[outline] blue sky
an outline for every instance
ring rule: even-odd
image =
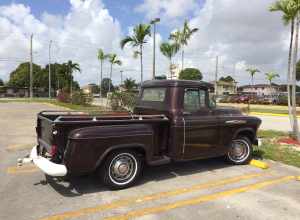
[[[126,35],[128,27],[133,26],[139,23],[146,23],[150,20],[146,18],[143,13],[138,12],[134,9],[144,1],[139,0],[102,0],[104,7],[108,9],[110,14],[120,22],[122,30]],[[46,12],[57,15],[66,15],[71,7],[69,0],[7,0],[1,0],[0,5],[7,5],[13,3],[20,3],[30,7],[32,14],[38,18],[40,18],[43,13]],[[169,35],[170,31],[177,27],[174,25],[166,26],[168,25],[157,25],[157,31],[166,39]],[[178,24],[183,23],[184,19],[190,19],[193,15],[192,13],[178,19]],[[201,5],[206,1],[204,0],[196,0]]]
[[[82,74],[76,75],[76,79],[82,84],[95,82],[99,73],[99,62],[96,55],[98,47],[109,53],[116,53],[124,63],[121,67],[116,67],[113,76],[113,81],[118,83],[120,69],[128,71],[126,77],[132,77],[139,82],[140,76],[139,60],[132,57],[133,49],[129,47],[121,49],[119,45],[120,39],[127,35],[129,28],[140,23],[147,23],[155,17],[160,17],[161,21],[157,27],[157,74],[169,74],[169,61],[159,50],[159,44],[168,38],[170,31],[182,26],[183,22],[187,19],[191,27],[196,27],[200,30],[193,35],[185,49],[185,67],[199,68],[204,76],[204,80],[209,81],[214,79],[215,63],[215,57],[219,55],[219,62],[220,76],[226,76],[233,73],[236,80],[243,84],[249,82],[249,74],[244,70],[248,67],[256,67],[263,72],[255,77],[256,82],[266,83],[264,72],[273,71],[281,74],[285,74],[289,37],[289,30],[282,23],[280,13],[270,13],[268,9],[273,0],[252,0],[246,3],[240,0],[84,0],[0,0],[0,8],[0,59],[0,78],[8,80],[10,72],[14,70],[19,63],[28,60],[29,49],[28,45],[30,33],[34,33],[34,62],[40,65],[46,65],[48,61],[48,46],[50,39],[53,40],[53,56],[59,63],[71,59],[81,64]],[[151,78],[153,49],[151,35],[144,47],[144,65],[145,79]],[[181,64],[180,52],[171,60],[178,70]],[[104,69],[108,73],[109,67],[106,61]],[[29,6],[31,12],[27,11]]]

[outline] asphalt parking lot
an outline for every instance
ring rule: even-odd
[[[35,127],[36,113],[42,110],[58,108],[42,104],[32,103],[0,103],[0,180],[0,219],[13,220],[28,220],[32,219],[39,220],[92,219],[212,219],[300,219],[300,183],[298,179],[300,175],[300,169],[284,165],[276,162],[268,161],[270,168],[265,171],[249,165],[243,166],[230,166],[220,159],[207,160],[179,163],[157,167],[146,168],[141,179],[137,185],[129,189],[118,191],[110,191],[103,187],[94,175],[64,179],[54,179],[46,176],[32,165],[16,166],[17,158],[24,156],[35,143]]]

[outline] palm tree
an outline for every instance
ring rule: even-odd
[[[299,7],[298,0],[279,0],[271,5],[270,10],[271,12],[278,11],[283,13],[282,18],[284,25],[290,24],[290,40],[288,60],[287,81],[288,103],[288,107],[290,119],[293,128],[293,132],[299,142],[300,136],[299,138],[298,125],[296,111],[296,79],[295,81],[296,75],[296,65],[298,45],[299,18]],[[293,44],[294,40],[295,23],[296,21],[296,35],[294,51],[293,64],[292,63]],[[292,103],[293,109],[291,109],[291,81],[293,82],[292,89]],[[291,70],[292,66],[294,66],[292,74]]]
[[[135,86],[136,88],[136,84],[137,85],[135,80],[131,78],[128,78],[124,80],[124,88],[128,91],[132,91]]]
[[[140,60],[141,76],[141,85],[143,82],[143,44],[147,43],[146,38],[147,36],[151,36],[151,25],[149,24],[140,24],[134,27],[133,34],[132,36],[126,36],[122,41],[121,39],[120,45],[122,49],[126,46],[124,45],[130,44],[133,48],[138,47],[140,51],[136,51],[134,52],[135,56],[140,56]]]
[[[247,68],[246,71],[250,74],[251,78],[251,84],[253,88],[254,82],[254,75],[259,72],[261,71],[255,68]]]
[[[104,53],[105,52],[101,49],[99,49],[98,52],[97,57],[100,62],[100,73],[99,86],[100,90],[99,95],[100,99],[102,96],[102,91],[101,84],[103,76],[103,64],[104,60],[108,58],[108,55]]]
[[[78,63],[73,63],[71,60],[67,61],[69,62],[62,64],[66,66],[68,78],[70,79],[70,95],[72,98],[72,90],[73,84],[72,86],[73,76],[73,72],[76,71],[81,72],[81,71],[80,67]]]
[[[119,61],[116,54],[109,54],[108,57],[108,59],[110,63],[110,81],[112,81],[112,73],[113,65],[118,64],[116,65],[120,65],[118,66],[122,65],[122,63],[120,59]],[[111,87],[109,82],[109,87],[108,92],[112,91],[111,90]]]
[[[279,74],[272,72],[269,72],[265,73],[266,78],[269,82],[270,86],[270,90],[272,87],[272,83],[273,79],[278,78],[276,77],[280,77]]]
[[[174,40],[175,44],[181,45],[179,46],[182,47],[182,66],[181,68],[183,71],[184,67],[184,47],[188,45],[188,42],[191,37],[194,33],[198,31],[198,28],[193,28],[191,29],[188,24],[187,20],[185,20],[183,28],[183,30],[181,31],[178,30],[171,34],[169,38],[172,40]]]
[[[178,44],[174,43],[165,42],[160,45],[160,50],[162,54],[168,58],[170,62],[169,66],[170,76],[172,80],[172,57],[178,52],[179,48]]]

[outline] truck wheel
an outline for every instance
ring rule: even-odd
[[[127,188],[134,184],[138,178],[141,172],[142,166],[142,161],[135,151],[129,150],[122,150],[116,151],[111,153],[106,159],[104,164],[102,167],[101,172],[103,183],[107,186],[112,189],[120,189]]]
[[[226,156],[226,159],[231,163],[237,165],[248,164],[252,158],[252,154],[253,150],[251,141],[246,137],[242,136],[244,137],[239,137],[233,140],[232,139],[231,145]]]

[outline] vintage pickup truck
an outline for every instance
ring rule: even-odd
[[[46,174],[52,176],[78,175],[96,172],[104,183],[112,189],[119,189],[128,187],[135,183],[141,172],[144,164],[151,165],[160,165],[169,163],[173,161],[183,161],[225,156],[228,161],[234,164],[246,164],[251,160],[252,152],[252,146],[259,143],[256,133],[261,122],[259,118],[243,115],[238,109],[230,108],[219,108],[210,100],[207,83],[203,82],[175,80],[157,80],[144,82],[140,91],[136,106],[132,114],[112,115],[90,115],[77,112],[63,112],[43,111],[38,114],[36,130],[38,143],[31,151],[30,156],[19,160],[19,164],[32,162]]]

